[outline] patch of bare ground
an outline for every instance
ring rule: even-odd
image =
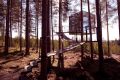
[[[81,60],[80,59],[80,55],[82,55],[78,52],[74,53],[71,51],[64,53],[64,66],[65,68],[69,68],[75,65],[77,61]],[[57,66],[58,62],[58,55],[55,56],[55,62],[54,60],[53,66]]]
[[[8,59],[1,58],[0,61],[0,66],[1,64],[0,69],[1,67],[0,72],[0,79],[3,80],[18,80],[18,78],[22,68],[26,65],[32,60],[38,58],[38,54],[37,54],[33,52],[34,53],[32,53],[28,56],[24,57],[18,56],[10,56],[10,58]],[[69,68],[75,65],[78,60],[80,60],[80,53],[79,53],[68,52],[64,54],[64,66],[65,68]],[[53,64],[53,66],[56,66],[57,68],[57,64],[58,60],[57,62],[58,56],[54,57],[56,58]],[[33,68],[33,75],[35,71],[39,69],[36,68]],[[49,75],[47,76],[51,78],[50,75],[51,77],[51,74],[47,74]],[[50,80],[49,78],[48,80]]]
[[[81,53],[79,52],[73,53],[72,51],[65,53],[64,54],[64,68],[58,68],[57,65],[57,58],[54,64],[55,68],[54,67],[52,72],[48,74],[48,80],[94,80],[90,74],[86,71],[85,71],[81,65],[82,64],[78,64],[78,66],[75,65],[80,61],[81,61]]]
[[[0,80],[18,80],[19,75],[23,67],[29,63],[30,61],[35,59],[38,58],[38,54],[33,52],[34,53],[32,53],[29,55],[24,57],[20,56],[15,56],[17,55],[12,56],[8,56],[10,57],[3,59],[5,58],[0,58]]]
[[[119,75],[120,69],[120,55],[116,54],[113,54],[109,57],[107,57],[105,56],[103,67],[104,67],[103,70],[103,72],[99,72],[98,68],[99,70],[99,63],[98,59],[93,60],[95,61],[90,62],[90,58],[85,58],[83,62],[82,61],[82,65],[86,71],[90,73],[94,78],[96,80],[120,80],[120,73]]]
[[[58,55],[55,56],[55,59],[52,65],[53,65],[53,67],[52,71],[49,72],[48,76],[48,80],[119,80],[120,78],[120,73],[119,75],[120,69],[120,55],[118,55],[112,54],[111,57],[105,59],[104,62],[105,62],[104,65],[105,73],[101,74],[103,75],[97,73],[98,69],[98,60],[96,59],[95,58],[93,62],[91,62],[90,58],[86,57],[82,63],[81,60],[81,56],[80,52],[77,52],[75,53],[71,51],[64,53],[64,68],[62,69],[57,68],[58,60]],[[23,67],[29,63],[30,61],[35,59],[38,58],[38,54],[34,52],[33,52],[28,56],[23,57],[19,56],[10,56],[8,59],[0,58],[0,80],[18,80],[19,75]],[[27,74],[30,77],[35,79],[36,76],[40,75],[40,68],[36,67],[37,68],[33,68],[32,72]]]

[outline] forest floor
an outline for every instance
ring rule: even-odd
[[[34,52],[33,51],[30,55],[26,56],[24,56],[24,57],[18,54],[21,52],[17,51],[13,54],[9,54],[7,57],[3,58],[5,57],[0,57],[0,80],[18,80],[19,75],[21,71],[24,67],[25,66],[32,60],[37,59],[38,58],[38,54]]]
[[[74,53],[72,52],[68,52],[64,54],[64,69],[58,70],[57,68],[56,70],[58,59],[57,61],[58,57],[56,55],[55,59],[56,58],[53,64],[54,68],[54,69],[53,73],[48,74],[48,80],[56,80],[52,77],[51,77],[54,73],[54,77],[57,76],[59,78],[63,78],[61,79],[57,79],[60,80],[119,80],[120,78],[120,73],[119,75],[120,69],[120,55],[112,54],[112,57],[108,59],[105,59],[104,64],[105,73],[101,73],[104,75],[102,75],[98,73],[97,74],[98,68],[98,60],[95,60],[91,62],[89,58],[87,57],[85,58],[83,62],[81,62],[81,58],[80,58],[81,56],[79,52]],[[34,51],[29,55],[24,57],[16,55],[10,55],[6,58],[1,57],[0,60],[0,80],[18,80],[18,78],[24,66],[28,64],[30,61],[38,58],[38,53],[34,53],[36,52]],[[80,77],[76,78],[72,78],[78,76],[80,75]],[[88,78],[83,78],[86,77]]]
[[[25,66],[32,60],[37,59],[39,55],[38,53],[34,53],[37,51],[32,51],[30,55],[26,56],[22,57],[24,56],[15,55],[15,54],[19,54],[19,52],[14,53],[14,55],[10,55],[6,57],[8,58],[0,57],[0,80],[18,80],[18,78],[20,74],[24,67]],[[78,53],[73,54],[72,52],[68,52],[68,53],[64,55],[64,60],[65,58],[64,65],[65,63],[64,67],[67,68],[68,68],[74,65],[79,60],[80,54]],[[57,66],[57,62],[59,61],[55,60],[53,64],[53,66]]]

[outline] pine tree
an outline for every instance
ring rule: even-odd
[[[96,9],[97,23],[97,37],[98,45],[99,59],[99,71],[102,72],[103,72],[103,61],[104,57],[103,59],[103,53],[102,40],[102,31],[101,20],[100,7],[100,3],[99,5],[100,1],[101,0],[96,0]]]
[[[49,63],[49,59],[47,59],[47,53],[50,52],[50,35],[49,31],[50,33],[49,19],[49,0],[42,0],[42,40],[41,44],[42,42],[41,47],[41,80],[47,80],[47,73],[49,66],[48,61]]]
[[[119,41],[120,39],[120,0],[117,0],[118,12],[118,19],[119,31]]]
[[[29,0],[26,0],[26,32],[25,36],[26,40],[26,51],[25,55],[29,55],[30,53],[29,54],[30,42],[30,24],[29,11]]]
[[[9,50],[9,17],[10,9],[9,11],[10,4],[10,0],[7,0],[7,8],[6,21],[6,28],[5,41],[5,45],[4,54],[7,55]]]

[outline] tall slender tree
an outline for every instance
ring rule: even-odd
[[[54,52],[54,42],[53,31],[54,31],[53,28],[53,20],[52,22],[53,18],[53,9],[52,5],[53,1],[51,0],[51,24],[52,32],[51,30],[52,34],[51,32],[52,36],[52,49]]]
[[[118,13],[118,19],[119,31],[119,42],[120,40],[120,0],[117,0]]]
[[[90,48],[91,52],[90,50],[91,54],[91,58],[93,61],[93,47],[92,38],[92,34],[91,21],[91,16],[90,9],[90,5],[89,0],[88,1],[88,17],[89,25],[90,37]]]
[[[5,47],[4,51],[5,53],[3,54],[7,55],[8,54],[9,44],[9,17],[10,9],[9,11],[10,4],[10,0],[7,0],[7,8],[6,21],[6,28],[5,41]]]
[[[30,22],[29,17],[29,0],[26,0],[26,35],[25,33],[26,37],[25,35],[26,41],[26,51],[25,55],[29,55],[30,54],[29,52],[30,44],[30,40],[29,42],[30,38],[30,25],[29,20]]]
[[[49,0],[42,0],[42,35],[41,50],[41,80],[47,80],[47,72],[49,64],[48,65],[49,60],[48,62],[49,59],[47,58],[47,54],[50,50],[50,33],[49,18]]]
[[[110,55],[110,49],[109,38],[109,34],[108,21],[108,0],[106,0],[106,19],[107,31],[107,41],[108,51],[108,55]]]
[[[59,34],[61,34],[62,32],[62,0],[59,0]],[[58,66],[59,68],[63,68],[64,67],[63,58],[63,53],[61,51],[59,54]],[[59,35],[59,50],[62,49],[62,45],[61,36]]]
[[[52,41],[51,42],[52,48],[51,48],[53,52],[55,49],[54,38],[53,31],[54,33],[53,22],[53,0],[51,0],[51,5],[50,3],[51,8],[50,13],[51,11],[51,20],[50,18],[51,22],[50,26],[51,24],[51,30],[52,28],[51,32],[52,36],[51,34],[52,38]],[[52,64],[54,62],[55,58],[53,55]]]
[[[37,35],[36,42],[36,47],[38,52],[38,49],[39,45],[37,44],[39,44],[38,41],[39,43],[38,38],[38,28],[39,16],[40,10],[39,12],[39,8],[40,4],[39,6],[40,1],[39,3],[40,0],[36,0],[35,3],[36,15],[36,37]]]
[[[4,41],[5,37],[4,39],[5,33],[5,5],[3,0],[0,0],[0,33],[2,38],[2,42],[4,42]],[[2,45],[3,47],[3,44]]]
[[[51,35],[50,29],[51,29],[50,25],[50,0],[48,1],[47,12],[47,18],[48,20],[49,19],[48,21],[47,19],[47,27],[48,26],[46,30],[47,31],[46,35],[47,35],[46,41],[47,47],[47,52],[48,54],[51,50],[51,37],[50,33]],[[47,70],[49,71],[51,68],[51,57],[48,57],[48,59],[47,66],[48,64]]]
[[[10,9],[9,7],[10,11],[9,15],[10,13],[10,19],[9,17],[10,21],[9,19],[10,22],[9,27],[10,25],[9,29],[10,27],[9,31],[10,35],[9,33],[10,40],[9,41],[9,47],[13,46],[12,45],[12,0],[10,0]]]
[[[23,21],[22,16],[22,11],[23,11],[22,7],[23,9],[22,4],[23,1],[21,0],[20,9],[21,7],[21,15],[20,28],[20,39],[19,37],[20,41],[20,53],[22,50],[22,19]]]
[[[103,68],[104,70],[103,65],[103,61],[104,57],[103,59],[103,53],[102,40],[102,30],[101,19],[101,15],[100,10],[101,12],[100,7],[100,0],[96,0],[96,9],[97,23],[97,37],[98,45],[99,59],[99,71],[102,72],[103,72]]]
[[[82,5],[83,0],[80,0],[81,2],[80,6],[81,4],[81,10],[80,19],[81,31],[81,42],[83,42],[83,3]],[[84,50],[82,49],[84,49],[82,44],[81,46],[81,60],[83,60]]]

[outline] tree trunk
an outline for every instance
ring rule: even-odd
[[[47,80],[47,75],[48,65],[49,67],[48,62],[47,54],[50,50],[50,34],[49,19],[49,0],[42,0],[42,35],[41,50],[41,80]]]
[[[21,43],[20,40],[21,35],[20,37],[21,34],[20,29],[21,27],[20,22],[20,18],[18,16],[18,23],[17,21],[18,27],[17,25],[18,29],[18,39],[19,43]],[[18,47],[20,47],[19,45]]]
[[[52,51],[54,51],[54,41],[53,30],[54,32],[53,27],[53,20],[52,22],[53,18],[52,7],[52,0],[51,1],[51,21],[52,33]]]
[[[39,13],[39,0],[37,0],[35,1],[36,7],[35,5],[36,11],[36,25],[35,29],[36,39],[36,47],[38,53],[39,44],[38,37],[38,27],[39,15],[38,17]]]
[[[36,15],[35,19],[36,19],[35,25],[35,29],[36,41],[36,47],[37,51],[36,52],[40,51],[38,50],[39,48],[39,43],[38,32],[39,30],[38,29],[39,23],[38,25],[39,19],[39,8],[40,4],[39,6],[39,0],[36,0],[35,3]]]
[[[50,29],[50,16],[49,17],[50,13],[50,0],[48,2],[47,10],[48,8],[47,12],[47,16],[48,14],[47,18],[48,20],[49,19],[48,21],[47,19],[47,27],[48,26],[46,30],[47,31],[46,35],[47,35],[46,41],[47,45],[47,53],[51,51],[51,42]],[[48,57],[48,61],[47,66],[48,64],[47,70],[49,71],[51,68],[51,64],[52,66],[51,61],[51,57]]]
[[[107,0],[106,1],[106,21],[107,25],[106,23],[107,27],[107,40],[108,52],[109,57],[110,55],[110,49],[109,38],[109,34],[108,21],[108,5]]]
[[[87,30],[88,26],[85,27],[86,35],[86,43],[88,40],[88,31]]]
[[[9,34],[9,39],[10,37],[9,43],[9,47],[12,47],[12,26],[11,15],[11,11],[10,14],[10,22],[9,27],[10,25]]]
[[[103,57],[103,53],[102,40],[102,29],[101,22],[101,18],[100,14],[101,16],[100,11],[100,6],[99,2],[101,1],[97,0],[96,1],[96,9],[97,23],[97,37],[98,45],[99,59],[99,71],[102,72],[103,72],[103,62],[104,58]]]
[[[52,22],[53,18],[52,6],[52,2],[54,1],[51,0],[51,25],[52,31],[51,29],[52,34],[51,32],[52,36],[52,44],[51,42],[52,46],[52,51],[56,50],[55,49],[54,46],[55,48],[54,43],[54,38],[53,34],[54,30],[53,25],[53,20]],[[53,56],[52,63],[54,62],[55,58],[55,56]]]
[[[30,37],[29,32],[30,34],[30,29],[29,16],[29,0],[26,0],[26,54],[24,55],[29,55],[30,53],[29,54],[30,42]]]
[[[120,0],[117,0],[118,13],[118,19],[119,31],[119,44],[120,42]]]
[[[91,60],[93,60],[93,48],[92,37],[92,33],[91,22],[91,18],[90,7],[89,0],[88,1],[88,13],[89,19],[88,17],[89,21],[89,25],[90,35],[90,48],[91,52],[90,50],[91,56]]]
[[[81,12],[80,16],[81,20],[80,18],[81,22],[80,20],[81,24],[80,23],[81,26],[81,42],[83,42],[83,14],[82,5],[82,1],[84,0],[81,0]],[[81,60],[83,60],[84,50],[84,46],[82,44],[81,46]]]
[[[9,11],[10,4],[10,0],[7,0],[7,9],[6,22],[6,28],[5,41],[5,47],[4,51],[5,53],[3,54],[7,55],[8,53],[8,51],[9,47],[8,49],[9,45],[9,15],[10,9]]]
[[[2,46],[4,46],[5,36],[4,38],[5,34],[5,26],[3,24],[2,31],[2,43],[3,41]],[[2,21],[5,22],[5,21],[6,20]]]
[[[21,1],[21,16],[20,29],[20,39],[19,37],[20,41],[20,53],[22,50],[22,0]]]
[[[12,14],[11,16],[12,12],[12,0],[10,0],[10,6],[9,10],[10,8],[9,18],[10,16],[9,20],[10,18],[9,22],[10,20],[9,27],[10,29],[9,32],[10,30],[9,34],[10,32],[9,36],[10,40],[9,41],[9,47],[12,47]]]
[[[59,34],[63,33],[62,32],[62,0],[59,0]],[[58,67],[60,68],[64,68],[63,57],[63,53],[60,52],[59,54]],[[62,43],[60,35],[59,36],[59,50],[63,49],[62,48]]]

